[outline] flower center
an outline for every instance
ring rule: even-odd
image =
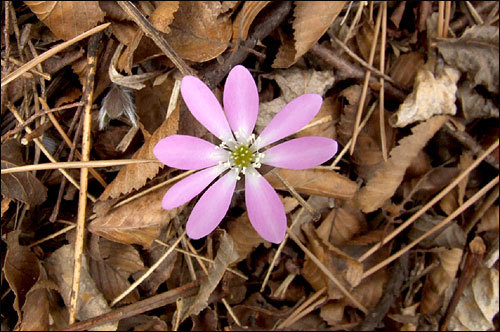
[[[235,150],[231,152],[231,157],[230,157],[233,162],[235,166],[242,168],[247,167],[252,162],[254,158],[254,154],[250,151],[249,147],[245,145],[240,145],[235,148]]]

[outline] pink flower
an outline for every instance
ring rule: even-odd
[[[322,102],[321,96],[316,94],[305,94],[291,101],[276,115],[262,132],[258,138],[252,133],[257,119],[259,103],[257,87],[250,73],[245,67],[238,65],[231,70],[226,81],[223,98],[225,112],[212,92],[202,81],[193,76],[184,76],[181,85],[181,93],[187,106],[195,118],[211,132],[223,142],[218,146],[196,137],[184,135],[172,135],[161,140],[154,148],[154,155],[165,165],[186,170],[201,170],[174,184],[162,199],[163,209],[172,209],[188,202],[208,187],[194,207],[187,222],[186,228],[188,236],[193,239],[198,239],[206,236],[216,228],[228,211],[236,184],[242,173],[245,179],[245,197],[249,218],[254,228],[265,240],[279,244],[284,238],[287,226],[287,221],[284,207],[279,197],[267,180],[258,173],[261,164],[290,169],[305,169],[319,165],[330,159],[337,152],[337,142],[329,138],[312,136],[292,139],[261,152],[260,150],[298,131],[310,122],[320,109]],[[222,177],[210,185],[216,178],[225,172]]]

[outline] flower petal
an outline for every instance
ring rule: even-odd
[[[237,180],[236,172],[230,171],[220,179],[210,186],[195,205],[187,222],[186,228],[188,236],[193,239],[199,239],[206,236],[213,231],[225,216],[230,204],[233,195]]]
[[[215,145],[202,139],[196,137],[185,135],[172,135],[161,140],[154,146],[153,153],[159,161],[168,166],[186,170],[196,170],[216,165],[220,161],[226,160],[224,150],[216,149]]]
[[[264,147],[290,135],[298,131],[310,122],[318,112],[322,103],[322,97],[317,94],[304,94],[294,99],[283,108],[270,122],[262,132],[257,142],[259,148]]]
[[[246,203],[249,219],[255,230],[266,240],[273,243],[281,243],[285,236],[287,225],[286,213],[282,202],[276,192],[265,178],[261,176],[256,172],[248,172],[245,176],[245,195]]]
[[[186,76],[182,79],[181,86],[181,93],[188,108],[195,118],[204,126],[217,137],[226,140],[233,138],[230,128],[223,110],[218,100],[209,88],[199,79],[193,76]]]
[[[338,144],[335,140],[326,137],[310,136],[293,139],[277,145],[265,151],[261,163],[280,168],[295,169],[305,169],[317,166],[327,161],[337,152]]]
[[[256,84],[251,74],[245,67],[238,65],[231,70],[227,78],[224,89],[223,102],[226,115],[233,132],[238,132],[247,138],[252,134],[257,119],[259,104],[259,97]]]
[[[188,202],[202,191],[220,174],[228,168],[220,166],[214,166],[195,173],[181,180],[172,186],[163,197],[162,202],[162,207],[167,210],[175,208]]]

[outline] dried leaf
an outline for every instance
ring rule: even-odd
[[[261,10],[267,6],[271,1],[244,1],[243,6],[234,20],[232,26],[232,39],[233,43],[237,43],[240,39],[244,41],[247,39],[249,29],[252,23]]]
[[[192,318],[193,324],[192,331],[217,331],[218,316],[216,311],[212,310],[210,307],[206,307],[199,315],[193,315]]]
[[[451,319],[448,328],[451,330],[461,330],[478,331],[495,330],[493,319],[498,312],[499,308],[499,272],[494,268],[489,269],[485,267],[479,267],[470,284],[466,287]]]
[[[39,279],[36,284],[32,287],[26,295],[26,301],[22,308],[23,314],[23,320],[20,326],[20,331],[46,331],[50,330],[49,322],[50,324],[50,314],[48,288],[57,289],[57,286],[49,280],[43,279]]]
[[[400,55],[396,60],[390,69],[389,74],[394,80],[405,88],[409,90],[413,88],[414,83],[417,73],[424,64],[424,55],[418,52],[410,52]]]
[[[170,210],[164,210],[161,206],[161,201],[170,186],[161,188],[150,193],[118,208],[113,210],[106,215],[95,219],[88,225],[88,230],[93,233],[104,237],[112,241],[128,244],[139,244],[148,247],[160,234],[161,227],[165,225],[185,207],[183,206]]]
[[[322,123],[302,130],[296,134],[296,137],[317,136],[328,137],[333,139],[337,139],[336,128],[333,124],[338,120],[340,113],[340,104],[336,97],[326,97],[323,102],[319,111],[317,115],[311,120],[310,125],[317,121],[321,121]]]
[[[143,315],[135,315],[135,316],[119,320],[118,331],[166,331],[170,330],[170,329],[166,322],[155,316]]]
[[[98,290],[88,271],[87,259],[85,254],[82,254],[82,260],[80,286],[80,291],[77,308],[76,319],[83,320],[92,318],[110,311],[111,309],[108,305],[104,297]],[[45,264],[49,277],[59,286],[61,295],[67,307],[70,307],[70,298],[72,286],[74,263],[74,254],[73,245],[67,244],[58,249],[46,260]],[[119,322],[105,323],[94,328],[93,330],[107,331],[115,331]]]
[[[352,294],[354,298],[365,306],[369,310],[373,309],[378,303],[384,292],[385,286],[389,278],[389,274],[387,269],[382,269],[364,279],[359,285],[359,286],[353,289]],[[345,305],[355,307],[355,303],[352,303],[350,299],[346,298],[345,301]]]
[[[38,205],[44,202],[47,198],[47,188],[30,172],[21,172],[17,173],[14,173],[2,175],[1,180],[1,192],[3,196],[12,199],[22,201],[30,205]],[[1,156],[1,168],[4,169],[24,165],[21,150],[21,145],[13,138],[2,143]]]
[[[165,2],[160,2],[157,7],[150,16],[149,19],[151,23],[155,28],[164,33],[170,33],[171,30],[169,26],[173,21],[175,12],[179,9],[179,1],[167,1]]]
[[[343,300],[336,300],[334,301],[330,301],[321,307],[320,312],[320,316],[331,326],[335,326],[340,325],[343,320],[345,304]]]
[[[113,181],[106,188],[99,198],[101,201],[110,198],[115,198],[123,194],[129,193],[133,190],[140,188],[145,184],[147,180],[155,176],[163,165],[160,163],[150,163],[146,164],[132,164],[124,166]],[[156,159],[153,153],[153,149],[157,142],[167,136],[173,135],[177,132],[179,123],[179,105],[171,114],[144,144],[133,156],[133,159]]]
[[[0,216],[3,217],[5,212],[9,209],[10,203],[13,200],[9,198],[7,198],[2,195],[1,204],[1,214]]]
[[[265,177],[274,188],[280,190],[288,190],[274,173],[276,172],[288,182],[297,192],[311,195],[315,195],[336,198],[344,200],[352,199],[357,189],[356,183],[341,175],[333,171],[321,169],[293,170],[285,169],[274,169],[274,170],[266,174]]]
[[[499,227],[499,206],[497,205],[492,205],[485,213],[482,217],[480,222],[477,227],[477,233],[487,231],[494,230],[498,231]]]
[[[316,1],[312,2],[306,1],[295,1],[294,17],[295,17],[293,24],[295,45],[294,43],[295,53],[292,63],[286,59],[277,56],[272,66],[275,68],[287,68],[292,65],[314,45],[327,30],[331,26],[333,22],[345,5],[346,1],[338,1],[334,2],[324,1]]]
[[[98,1],[25,1],[24,3],[29,6],[32,12],[43,22],[47,25],[57,38],[68,40],[77,36],[95,27],[98,23],[103,21],[105,14],[101,9]]]
[[[363,212],[371,212],[381,207],[387,199],[391,197],[402,182],[406,170],[414,159],[427,143],[446,121],[447,117],[439,116],[430,119],[412,128],[412,135],[405,137],[399,141],[399,145],[391,151],[390,157],[368,182],[357,194],[355,200]]]
[[[27,294],[39,278],[41,266],[39,260],[31,251],[28,247],[19,245],[18,238],[20,234],[16,231],[7,234],[7,245],[8,247],[4,263],[3,270],[5,274],[5,278],[9,284],[15,295],[14,306],[19,318],[18,322],[22,322],[22,316],[21,309],[24,306]]]
[[[461,105],[465,119],[469,121],[472,121],[479,118],[499,118],[499,110],[494,101],[490,98],[486,98],[482,95],[477,92],[468,81],[467,81],[460,85],[458,90],[457,95]]]
[[[180,56],[185,59],[198,62],[202,62],[210,60],[221,54],[227,47],[232,34],[232,25],[228,15],[221,15],[221,11],[222,7],[220,2],[204,1],[183,1],[179,3],[179,8],[175,13],[175,17],[174,21],[170,26],[171,32],[165,36],[168,42],[177,53]]]
[[[419,245],[424,248],[430,248],[438,246],[449,248],[458,248],[462,249],[465,245],[466,241],[466,235],[462,228],[455,223],[451,223],[446,227],[439,230],[430,236],[422,240]],[[441,222],[445,218],[437,216],[432,216],[425,214],[414,222],[408,234],[408,238],[413,241],[432,228]]]
[[[127,245],[111,241],[104,238],[99,238],[99,244],[100,254],[102,258],[127,279],[132,274],[145,268],[139,252],[131,245]]]
[[[456,83],[460,77],[460,71],[446,65],[442,73],[436,77],[428,68],[428,66],[424,66],[418,71],[415,81],[414,91],[407,96],[405,100],[399,107],[397,113],[393,114],[390,119],[391,125],[395,127],[404,127],[411,123],[429,119],[435,115],[446,114],[454,115],[456,112],[456,104],[455,106],[457,87]]]
[[[140,288],[145,292],[147,296],[152,296],[156,294],[158,287],[171,277],[173,271],[178,257],[178,252],[174,251],[168,255],[166,259],[141,283]],[[148,252],[149,255],[148,260],[149,266],[151,266],[158,261],[169,248],[162,245],[157,245],[154,247],[149,249]],[[143,273],[138,273],[133,277],[137,278]]]
[[[196,315],[208,305],[208,299],[221,280],[228,266],[234,262],[238,257],[238,255],[232,239],[230,235],[225,232],[224,233],[220,241],[219,248],[213,264],[208,272],[208,277],[201,283],[199,291],[197,295],[184,303],[184,309],[182,316],[182,321],[191,315]]]
[[[317,234],[323,241],[332,243],[333,245],[338,246],[343,244],[350,239],[362,229],[366,227],[366,222],[363,214],[349,206],[332,209],[330,213],[326,216],[320,226],[316,230]]]
[[[475,25],[465,30],[461,37],[457,39],[448,39],[436,43],[438,50],[448,64],[457,68],[463,73],[467,75],[468,80],[472,82],[473,86],[482,85],[486,87],[491,93],[499,93],[499,61],[498,57],[499,47],[499,30],[498,26],[484,25]]]
[[[442,307],[444,297],[444,293],[454,279],[461,261],[463,251],[462,249],[454,248],[449,250],[442,248],[436,255],[440,262],[440,265],[430,272],[425,281],[422,293],[422,298],[420,304],[420,311],[424,314],[433,314]]]

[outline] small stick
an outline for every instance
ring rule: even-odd
[[[320,305],[324,303],[328,300],[328,296],[323,296],[315,302],[313,303],[295,316],[295,312],[288,318],[290,318],[286,324],[285,323],[285,322],[281,323],[278,327],[279,329],[286,328],[298,321],[300,319],[314,310]]]
[[[80,187],[77,219],[76,236],[74,252],[74,264],[72,290],[70,299],[69,318],[69,324],[75,323],[76,319],[77,309],[79,296],[81,272],[81,265],[83,253],[86,215],[88,180],[88,173],[89,169],[84,167],[80,171]],[[88,49],[88,70],[85,88],[86,88],[84,113],[83,128],[81,161],[89,161],[91,146],[91,123],[92,119],[91,112],[91,108],[93,103],[94,95],[95,76],[97,64],[97,59],[99,52],[99,45],[102,37],[102,33],[94,34],[90,39]]]
[[[389,264],[393,261],[401,256],[423,240],[427,237],[443,227],[448,223],[459,215],[470,206],[476,202],[480,198],[489,190],[496,185],[499,181],[499,175],[492,180],[484,187],[469,199],[467,201],[441,222],[435,226],[418,238],[402,249],[368,270],[363,274],[362,279],[363,279],[383,268]]]
[[[443,1],[439,1],[438,4],[438,16],[437,29],[437,33],[438,37],[443,37],[443,33],[444,15],[444,3]]]
[[[466,169],[460,174],[447,186],[438,194],[430,201],[426,204],[414,214],[406,221],[388,235],[380,242],[376,244],[360,257],[358,260],[362,262],[367,258],[374,252],[387,243],[411,224],[437,202],[449,192],[474,169],[479,165],[481,161],[495,149],[499,146],[499,140],[497,140],[486,151]]]
[[[353,154],[356,143],[357,137],[359,133],[359,126],[361,119],[364,103],[366,99],[368,89],[368,85],[371,75],[371,71],[366,71],[365,76],[362,92],[359,102],[352,136],[352,143],[350,149],[350,154]],[[379,33],[381,22],[382,12],[381,8],[379,8],[376,21],[374,35],[368,63],[372,66],[373,62]]]
[[[155,163],[161,163],[157,160],[149,159],[118,159],[116,160],[107,160],[85,161],[59,162],[48,163],[44,163],[33,165],[26,165],[9,168],[1,170],[1,174],[7,174],[14,173],[31,171],[36,170],[51,170],[56,169],[60,170],[69,169],[74,169],[90,167],[94,168],[107,167],[119,166],[132,164]]]
[[[386,142],[386,135],[384,114],[385,110],[384,95],[384,89],[381,88],[379,91],[379,120],[381,143],[382,151],[382,155],[385,163],[387,161],[388,157]],[[384,73],[385,67],[385,55],[387,19],[387,2],[383,2],[381,5],[382,15],[381,39],[380,58],[380,69],[381,73]],[[382,87],[384,86],[384,77],[380,77],[379,80]]]
[[[75,228],[76,227],[76,223],[72,225],[68,226],[44,238],[33,243],[28,246],[30,248],[46,241],[54,238],[71,230]]]
[[[296,235],[288,228],[287,232],[292,240],[301,248],[304,252],[318,267],[337,287],[348,299],[352,301],[353,304],[364,313],[367,314],[368,310],[356,299],[347,290],[324,265],[311,251],[309,251]]]
[[[139,278],[126,290],[112,301],[109,305],[112,307],[126,296],[151,274],[168,256],[180,242],[187,232],[184,231],[177,239],[167,251],[159,258],[157,262],[156,262]]]
[[[105,23],[87,31],[73,38],[54,47],[38,56],[9,74],[2,78],[1,83],[2,87],[14,80],[23,74],[27,71],[33,68],[42,62],[51,57],[59,52],[81,40],[86,38],[107,28],[111,23]]]
[[[481,206],[474,214],[467,224],[464,230],[465,234],[468,234],[485,213],[491,206],[494,202],[496,202],[499,195],[499,187],[496,187],[488,196],[482,204]]]
[[[465,1],[466,6],[474,20],[477,25],[483,25],[484,23],[484,22],[479,14],[471,3],[470,1]]]
[[[176,301],[176,312],[174,313],[175,317],[175,320],[172,329],[173,331],[177,331],[180,323],[180,316],[183,310],[184,303],[182,297],[178,297]]]
[[[283,178],[278,172],[273,173],[277,176],[287,189],[292,195],[307,211],[311,216],[313,220],[313,221],[317,221],[321,218],[321,214],[313,209],[296,191],[288,182],[288,181]]]
[[[447,38],[449,27],[451,11],[451,1],[445,1],[445,12],[443,30],[443,37],[446,38]]]
[[[40,71],[36,69],[33,68],[29,70],[29,71],[49,81],[51,80],[51,75]],[[9,57],[9,61],[13,63],[19,67],[23,65],[24,64],[20,61],[12,57]],[[6,64],[4,60],[2,58],[1,62],[2,66]]]
[[[327,288],[328,287],[323,287],[312,295],[312,296],[295,309],[294,312],[289,315],[289,317],[279,324],[277,328],[280,329],[285,328],[292,324],[289,322],[294,319],[295,316],[301,312],[308,306],[316,300],[324,293],[326,292]]]
[[[228,312],[238,327],[242,327],[242,325],[240,321],[225,298],[222,298],[222,301]]]
[[[180,71],[183,76],[188,75],[195,75],[193,71],[184,61],[180,56],[178,56],[171,46],[168,43],[158,32],[137,8],[132,2],[128,1],[119,1],[118,4],[132,19],[146,35],[152,39],[153,41],[162,51],[174,64]]]
[[[126,306],[115,309],[109,312],[87,320],[82,321],[66,327],[62,330],[74,331],[88,329],[102,324],[109,323],[132,317],[164,306],[175,302],[177,298],[182,297],[186,298],[194,295],[198,292],[199,282],[191,282],[168,291]]]

